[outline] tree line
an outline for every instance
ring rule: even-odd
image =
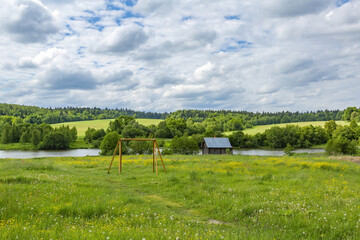
[[[131,116],[137,118],[162,119],[168,118],[179,119],[184,119],[186,122],[189,118],[194,122],[214,121],[222,123],[226,122],[230,119],[237,119],[233,121],[240,122],[244,128],[251,128],[251,126],[284,123],[314,121],[318,121],[341,120],[343,116],[344,111],[336,110],[321,110],[314,112],[277,112],[273,113],[267,112],[257,112],[222,110],[180,110],[170,113],[162,113],[139,111],[135,111],[127,108],[103,109],[99,108],[79,107],[47,108],[42,108],[34,106],[27,106],[2,103],[0,106],[0,116],[11,116],[18,117],[29,123],[35,123],[39,124],[44,123],[50,124],[74,121],[92,120],[101,119],[115,119],[121,116]],[[231,126],[222,126],[222,131],[229,131],[235,128]]]
[[[21,105],[1,103],[0,106],[0,116],[10,116],[17,117],[25,121],[23,122],[40,124],[43,123],[51,124],[75,121],[93,120],[102,119],[114,119],[122,115],[131,116],[138,118],[165,119],[168,113],[159,113],[140,111],[135,111],[127,108],[113,109],[106,108],[104,109],[93,107],[95,108],[83,107],[74,107],[52,108],[42,108],[34,106],[25,106]]]
[[[77,138],[77,131],[75,127],[71,128],[68,126],[61,126],[57,128],[54,128],[49,125],[44,123],[40,124],[33,124],[25,122],[20,118],[16,117],[6,116],[0,116],[0,144],[18,143],[27,144],[32,144],[34,150],[35,149],[51,150],[70,149],[70,143],[74,142]]]
[[[170,113],[168,117],[178,119],[184,119],[186,120],[190,118],[195,122],[201,122],[207,119],[216,118],[221,118],[227,116],[233,118],[238,118],[242,119],[244,123],[248,125],[249,127],[259,125],[263,125],[283,123],[300,122],[318,121],[341,120],[343,115],[344,111],[336,110],[324,110],[301,112],[293,112],[285,111],[272,113],[270,112],[256,112],[256,113],[245,111],[219,110],[221,111],[211,110],[180,110]]]
[[[125,116],[121,116],[111,122],[106,130],[89,128],[86,132],[85,140],[102,150],[102,154],[112,154],[118,139],[123,138],[158,138],[156,139],[168,138],[172,139],[169,147],[164,149],[164,153],[169,154],[173,153],[186,154],[190,154],[197,153],[202,143],[204,137],[225,137],[224,133],[220,129],[224,126],[234,126],[226,122],[222,126],[221,121],[213,121],[193,122],[191,118],[187,119],[181,119],[167,118],[156,126],[155,125],[145,126],[138,123],[133,117]],[[283,127],[274,126],[263,133],[258,133],[255,135],[244,134],[241,127],[228,136],[233,147],[244,148],[259,148],[282,149],[287,147],[300,148],[308,148],[317,145],[326,144],[326,149],[328,153],[333,154],[337,153],[348,154],[355,154],[357,151],[357,146],[360,135],[360,128],[356,122],[352,121],[349,126],[342,126],[337,124],[333,119],[325,123],[325,127],[315,126],[310,125],[302,127],[295,125],[287,125]],[[122,151],[127,154],[132,149],[142,149],[131,153],[143,153],[149,151],[150,147],[144,143],[134,143],[129,144],[127,149],[124,145]],[[215,124],[220,122],[220,126]]]

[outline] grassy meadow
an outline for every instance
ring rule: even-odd
[[[69,125],[71,128],[75,126],[78,132],[78,137],[83,138],[88,127],[99,129],[103,128],[105,130],[107,129],[110,121],[113,121],[113,119],[102,119],[100,120],[79,121],[73,122],[69,122],[54,124],[50,125],[53,127],[58,127],[62,125]],[[162,119],[136,119],[137,122],[146,126],[153,124],[156,125],[163,121]]]
[[[107,169],[112,157],[105,157],[14,159],[0,159],[0,239],[7,239],[360,239],[360,233],[360,165],[354,162],[337,160],[324,156],[260,157],[235,155],[231,156],[182,156],[178,155],[166,156],[164,160],[168,173],[164,173],[160,167],[158,176],[152,172],[152,157],[136,155],[124,157],[122,176],[117,173],[117,161],[113,166],[111,173],[107,175]]]
[[[311,125],[315,126],[319,126],[324,127],[324,126],[327,121],[313,121],[311,122],[303,122],[287,123],[275,124],[265,125],[261,125],[255,126],[252,128],[247,129],[243,130],[244,134],[254,135],[258,133],[262,133],[266,130],[276,126],[279,127],[284,127],[287,125],[296,125],[301,127]],[[349,122],[341,121],[337,121],[335,122],[339,125],[349,125]],[[225,135],[229,135],[234,131],[228,131],[230,132],[225,132]]]

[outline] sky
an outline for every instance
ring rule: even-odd
[[[360,0],[180,0],[40,0],[0,0],[0,102],[45,107],[76,107],[127,108],[143,111],[167,112],[182,109],[212,109],[243,110],[256,112],[333,110],[360,105]]]

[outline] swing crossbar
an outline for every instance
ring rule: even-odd
[[[154,172],[156,168],[156,174],[158,174],[157,154],[158,153],[161,160],[164,171],[166,174],[166,170],[161,153],[157,142],[156,139],[135,138],[134,138],[122,138],[124,139],[119,139],[115,148],[112,160],[108,169],[108,175],[110,172],[110,170],[113,162],[116,155],[116,152],[119,148],[119,174],[121,174],[122,170],[122,150],[121,152],[122,146],[122,142],[125,141],[152,141],[153,143],[153,172]]]

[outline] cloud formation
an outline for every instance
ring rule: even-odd
[[[133,50],[137,48],[147,40],[147,36],[142,27],[135,25],[128,25],[126,26],[121,26],[111,30],[111,32],[105,32],[100,35],[104,39],[98,43],[95,48],[94,48],[96,52],[103,53],[110,53],[115,54],[119,53],[119,54],[128,52]]]
[[[49,106],[70,106],[123,107],[148,111],[172,111],[184,108],[211,109],[230,109],[254,111],[303,111],[323,109],[340,109],[357,105],[360,99],[357,93],[360,89],[357,82],[360,77],[360,0],[305,0],[301,1],[271,0],[252,1],[248,0],[201,1],[145,0],[132,1],[52,0],[0,0],[0,43],[1,56],[0,61],[0,102]]]
[[[5,1],[4,5],[2,5],[1,17],[2,27],[3,30],[10,34],[11,38],[19,42],[23,43],[44,42],[47,40],[48,36],[58,32],[59,29],[57,25],[55,17],[52,12],[39,1],[35,0],[19,0],[17,1]]]

